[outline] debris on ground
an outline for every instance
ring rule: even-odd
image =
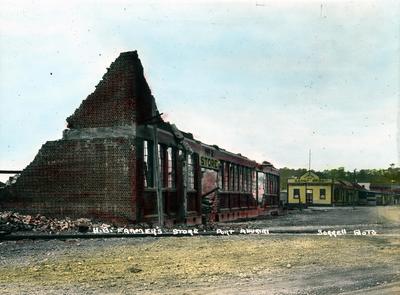
[[[143,229],[154,228],[158,225],[149,223],[143,223],[122,225],[118,226],[114,224],[108,224],[98,220],[93,220],[86,218],[73,219],[68,217],[60,218],[51,218],[47,216],[39,214],[33,215],[25,215],[17,212],[7,211],[0,211],[0,234],[6,234],[19,232],[56,233],[66,232],[71,233],[75,233],[79,232],[82,233],[93,232],[94,228],[102,229],[106,233],[112,232],[116,233],[121,232],[125,229]],[[206,225],[196,225],[196,228],[200,230],[213,230],[217,226],[213,223]],[[193,227],[193,226],[182,224],[177,225],[173,225],[173,229],[188,229]]]
[[[34,215],[25,215],[15,212],[8,211],[4,212],[0,212],[0,231],[8,233],[13,232],[25,231],[44,232],[62,232],[73,231],[86,232],[92,229],[94,223],[89,219],[85,218],[73,219],[67,217],[62,219],[54,218],[50,218],[43,215],[38,214]]]

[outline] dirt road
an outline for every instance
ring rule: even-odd
[[[0,243],[0,294],[7,294],[370,294],[398,294],[400,287],[400,241],[397,216],[399,207],[384,208],[371,208],[312,210],[293,213],[287,216],[223,226],[253,227],[288,226],[288,222],[298,221],[295,226],[342,226],[368,224],[376,229],[377,235],[355,236],[351,234],[335,237],[311,235],[248,235],[208,237],[112,239],[31,241],[5,242]],[[381,216],[382,220],[371,220],[370,216]]]

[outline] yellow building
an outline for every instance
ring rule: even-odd
[[[358,203],[358,190],[350,183],[344,181],[329,179],[321,179],[313,172],[309,171],[299,178],[289,178],[287,183],[288,201],[288,206],[294,206],[315,205],[320,206],[343,205],[353,205]]]

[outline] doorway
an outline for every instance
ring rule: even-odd
[[[312,204],[313,202],[313,190],[311,189],[307,189],[306,194],[306,203],[308,204]]]

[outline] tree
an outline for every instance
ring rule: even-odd
[[[326,169],[322,171],[312,171],[315,173],[322,179],[335,179],[346,180],[350,182],[354,182],[355,178],[359,182],[368,182],[376,184],[393,184],[395,183],[400,184],[400,168],[396,167],[394,163],[391,163],[387,169],[362,169],[358,171],[354,174],[354,171],[346,171],[344,167],[340,167],[333,169]],[[281,189],[287,189],[287,179],[291,177],[299,177],[306,173],[308,169],[293,169],[285,167],[280,169],[281,185]]]

